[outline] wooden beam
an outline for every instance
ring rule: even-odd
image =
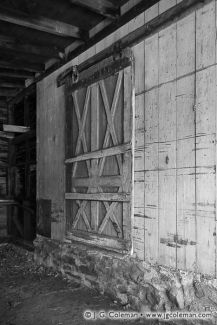
[[[33,55],[37,55],[42,57],[51,58],[60,58],[63,53],[61,53],[53,47],[37,46],[30,44],[26,44],[10,37],[2,35],[0,35],[0,49],[9,50],[9,51],[13,51],[13,53],[25,53]]]
[[[21,126],[15,125],[3,124],[3,131],[6,132],[21,133],[25,133],[30,131],[30,127]]]
[[[105,249],[109,251],[114,251],[120,253],[125,253],[130,250],[131,244],[129,241],[119,238],[112,238],[111,236],[103,235],[97,233],[93,233],[84,231],[74,230],[75,231],[68,232],[66,233],[66,237],[64,241],[73,245],[73,241],[79,242],[88,245],[86,246],[91,246],[99,247],[99,249]],[[37,238],[43,238],[42,236],[38,235],[37,234]]]
[[[7,81],[1,81],[1,78],[0,81],[0,87],[13,88],[25,88],[25,86],[24,82],[10,81],[11,82]]]
[[[116,146],[109,148],[104,149],[82,154],[76,157],[70,158],[65,160],[66,165],[67,164],[90,159],[96,159],[109,156],[113,156],[119,154],[124,153],[129,150],[131,149],[131,143],[127,143],[122,145]]]
[[[99,1],[93,0],[70,0],[70,3],[87,9],[93,12],[109,18],[111,19],[115,19],[119,17],[120,11],[119,13],[119,9],[118,2],[116,6],[111,2],[108,0],[103,0]]]
[[[0,132],[0,138],[13,139],[14,138],[14,134],[10,133],[11,134],[1,131]]]
[[[4,7],[0,7],[0,21],[6,22],[9,23],[28,28],[55,35],[62,37],[82,38],[82,33],[80,29],[78,27],[58,21],[43,17],[33,18],[29,17],[29,15],[26,15],[18,11],[5,9]]]
[[[167,26],[171,24],[176,20],[185,15],[190,9],[194,10],[196,6],[197,8],[201,7],[206,0],[184,0],[178,4],[160,15],[144,25],[133,32],[129,34],[130,36],[130,42],[127,42],[128,35],[123,37],[119,41],[122,47],[130,46],[130,44],[134,45],[145,39],[158,30]],[[34,79],[34,83],[38,82],[57,70],[85,51],[108,35],[113,31],[114,25],[110,31],[108,26],[104,34],[100,33],[87,42],[82,46],[80,46],[76,49],[69,55],[66,60],[59,62],[53,65]],[[87,69],[93,65],[107,58],[113,54],[114,48],[114,44],[113,44],[82,63],[78,68],[80,72],[81,71]],[[154,2],[157,3],[158,1],[153,0],[153,2],[141,1],[148,4],[144,10],[148,9]],[[123,23],[118,23],[115,29],[118,29]],[[27,93],[28,88],[24,89]],[[134,14],[135,16],[130,19],[132,19],[137,16]],[[212,0],[208,0],[209,2]]]
[[[19,91],[20,90],[8,88],[0,88],[0,96],[7,97],[11,97],[16,95]]]
[[[130,195],[126,193],[102,193],[98,192],[100,193],[92,193],[88,194],[78,193],[65,193],[65,199],[68,200],[82,200],[99,201],[103,201],[128,202],[130,201]]]
[[[104,176],[100,177],[85,177],[77,178],[73,177],[71,178],[72,186],[73,187],[88,187],[95,188],[104,186],[111,187],[120,187],[122,184],[122,176]]]
[[[15,200],[7,199],[0,199],[0,206],[5,205],[16,205],[17,204]]]
[[[0,67],[0,77],[16,78],[19,79],[30,79],[34,78],[34,73],[27,71],[23,70],[19,70],[3,68]]]
[[[204,2],[209,2],[212,0],[183,0],[178,4],[173,7],[132,32],[121,38],[116,44],[119,44],[120,49],[123,49],[127,47],[131,47],[137,44],[157,31],[173,23],[182,16],[186,14],[192,7],[194,11],[195,6],[201,7]],[[149,1],[143,1],[136,6],[131,10],[124,15],[120,17],[116,24],[112,24],[107,27],[104,31],[100,32],[88,42],[87,42],[85,47],[81,46],[70,54],[68,58],[67,62],[73,59],[90,47],[92,46],[123,25],[151,6],[158,2],[158,0],[151,0]],[[98,53],[82,63],[78,67],[78,71],[81,72],[89,68],[93,65],[98,63],[114,54],[115,43]],[[58,83],[60,86],[60,81],[58,76]],[[56,70],[57,69],[52,69],[52,72]],[[62,76],[64,72],[59,75]]]
[[[14,69],[18,69],[25,70],[33,72],[41,72],[45,70],[45,66],[44,64],[28,62],[20,61],[21,62],[17,61],[18,62],[11,61],[11,62],[3,60],[0,59],[0,68]]]

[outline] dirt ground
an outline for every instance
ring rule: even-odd
[[[44,268],[35,264],[33,260],[33,254],[34,253],[10,243],[0,243],[0,325],[81,325],[86,324],[91,325],[95,324],[99,325],[104,324],[135,324],[154,325],[173,324],[170,322],[164,322],[141,320],[126,321],[114,320],[85,320],[83,314],[85,310],[97,311],[102,310],[123,310],[123,308],[109,298],[101,295],[97,292],[81,286],[75,282],[68,281],[52,271]],[[187,324],[182,321],[182,325]]]
[[[55,325],[108,324],[123,324],[119,321],[109,320],[86,321],[83,317],[84,310],[119,310],[120,306],[113,302],[107,297],[99,295],[96,291],[85,288],[76,283],[70,282],[50,270],[44,268],[35,264],[33,260],[33,253],[12,244],[2,243],[0,246],[0,325]],[[128,322],[131,324],[142,324],[139,320]]]

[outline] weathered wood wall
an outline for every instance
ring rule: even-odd
[[[164,29],[156,33],[139,44],[133,47],[135,58],[135,151],[134,174],[134,214],[133,241],[134,251],[140,259],[180,268],[194,270],[216,275],[216,122],[216,44],[215,40],[216,26],[216,2],[213,0]],[[38,117],[38,163],[37,167],[38,179],[38,200],[50,200],[51,204],[50,214],[52,238],[63,238],[65,229],[64,210],[64,145],[64,88],[56,88],[56,76],[69,66],[80,63],[145,23],[180,1],[161,0],[159,3],[81,55],[66,66],[40,82],[37,87]],[[129,10],[131,5],[127,3],[122,10]]]
[[[203,7],[183,18],[174,24],[145,40],[144,45],[145,56],[144,93],[145,122],[144,153],[145,157],[144,168],[145,186],[144,205],[145,241],[144,246],[145,260],[183,269],[198,270],[205,273],[216,275],[216,189],[215,185],[216,179],[216,48],[216,5],[215,1],[211,1]]]

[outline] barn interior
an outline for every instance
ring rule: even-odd
[[[167,311],[178,310],[205,312],[205,307],[215,308],[217,303],[216,206],[216,138],[217,124],[216,29],[217,13],[216,0],[32,0],[2,0],[0,6],[0,236],[1,242],[12,242],[33,250],[35,263],[54,270],[70,280],[109,295],[122,306],[145,312],[151,310]]]

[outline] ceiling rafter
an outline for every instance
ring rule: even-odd
[[[50,19],[46,17],[40,17],[34,18],[27,15],[18,11],[10,10],[0,6],[0,21],[1,21],[25,27],[55,35],[62,37],[70,37],[74,38],[79,39],[85,38],[85,32],[79,28],[75,26],[58,21]]]
[[[62,53],[53,47],[48,47],[31,44],[22,42],[14,38],[3,35],[0,34],[0,50],[3,49],[7,50],[12,51],[15,53],[26,53],[34,55],[38,55],[47,58],[59,58],[63,56],[63,53]]]
[[[29,79],[34,78],[34,73],[32,72],[20,70],[16,70],[12,68],[11,69],[3,68],[0,67],[0,78],[3,77],[9,78],[23,79]]]
[[[103,16],[111,19],[115,19],[119,17],[120,13],[118,2],[117,1],[117,5],[116,5],[108,0],[70,0],[70,3],[74,5],[81,6],[79,7],[85,8],[95,13],[99,14]]]
[[[45,70],[45,65],[43,64],[30,62],[18,61],[9,61],[1,60],[0,58],[0,68],[17,69],[25,70],[33,72],[41,72]]]
[[[25,86],[24,82],[12,81],[5,81],[0,79],[0,88],[18,88],[22,89],[26,87]]]

